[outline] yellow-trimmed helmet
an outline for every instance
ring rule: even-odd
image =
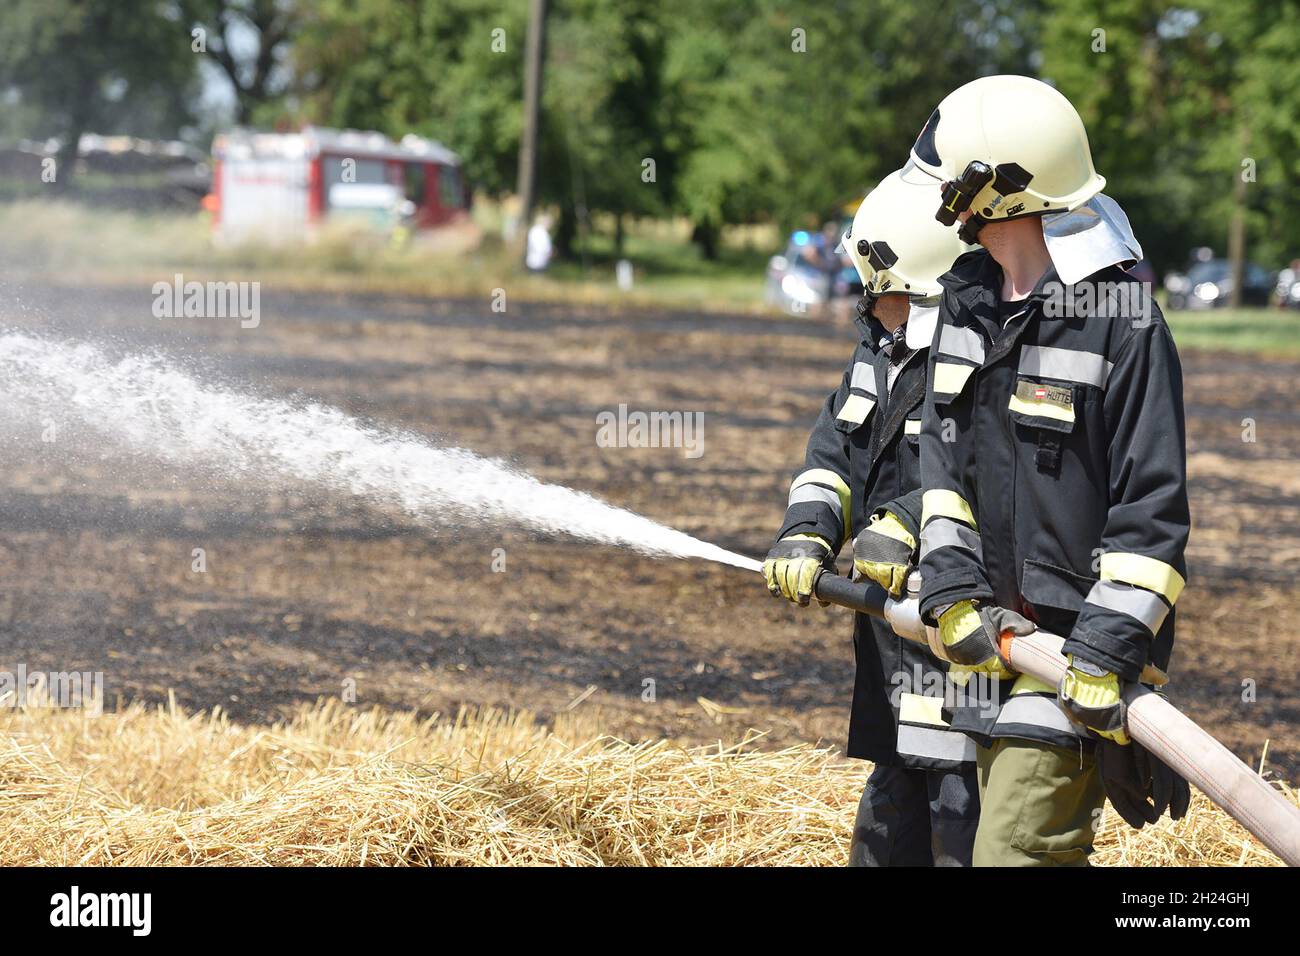
[[[933,214],[937,192],[935,182],[929,179],[922,183],[907,181],[896,171],[887,176],[864,199],[857,210],[850,231],[844,235],[842,242],[860,277],[869,298],[887,294],[902,294],[914,298],[928,298],[940,294],[939,277],[948,271],[956,258],[970,249],[954,231],[938,223]]]
[[[912,148],[904,179],[943,184],[936,219],[950,227],[967,208],[972,215],[961,231],[971,241],[986,222],[1075,209],[1100,192],[1107,182],[1094,169],[1086,131],[1077,111],[1063,95],[1041,80],[1015,75],[981,77],[958,88],[942,100],[925,125]]]

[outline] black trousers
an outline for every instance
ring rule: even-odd
[[[967,771],[941,772],[877,765],[870,775],[859,804],[850,850],[849,866],[970,866],[974,841],[979,819],[979,799],[976,769],[973,763]]]

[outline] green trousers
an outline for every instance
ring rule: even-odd
[[[977,747],[977,763],[981,810],[972,856],[974,866],[1086,866],[1104,803],[1104,790],[1092,755],[1018,738],[999,738],[989,748]]]

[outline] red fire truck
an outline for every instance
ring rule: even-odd
[[[382,227],[403,223],[418,229],[434,227],[467,217],[470,197],[457,155],[436,141],[408,134],[399,143],[380,133],[308,127],[296,133],[263,133],[240,129],[220,135],[214,140],[213,190],[209,203],[218,232],[225,237],[291,238],[325,222],[345,218],[363,221]]]

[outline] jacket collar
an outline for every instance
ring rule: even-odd
[[[938,320],[938,303],[930,306],[910,305],[909,315],[905,325],[904,341],[910,351],[919,351],[930,347]],[[861,316],[855,316],[855,323],[863,343],[869,347],[873,353],[880,352],[883,342],[893,338],[873,315],[868,314],[865,318]]]
[[[928,307],[913,305],[911,309],[905,332],[905,343],[910,350],[917,351],[928,349],[932,343],[939,315],[939,306],[936,304]]]
[[[868,312],[866,315],[856,315],[854,321],[861,340],[873,353],[880,351],[882,341],[890,338],[889,334],[878,320]]]
[[[1002,269],[986,250],[980,249],[957,258],[951,271],[940,278],[939,282],[956,297],[960,304],[970,306],[983,302],[993,306],[999,302],[1003,277]],[[1051,264],[1040,278],[1031,293],[1024,301],[1026,306],[1047,299],[1062,283],[1055,264]]]

